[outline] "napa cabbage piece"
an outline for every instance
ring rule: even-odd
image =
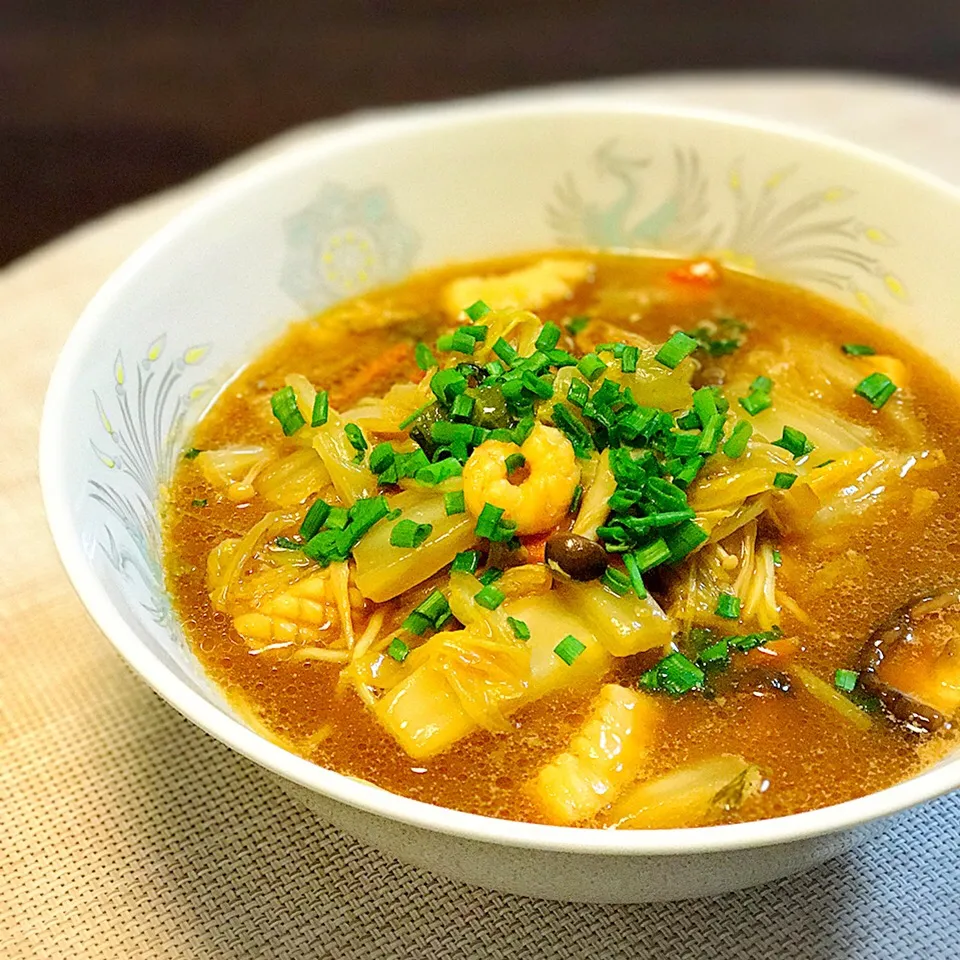
[[[592,479],[587,484],[573,528],[572,533],[595,541],[597,537],[597,529],[605,523],[610,511],[609,500],[616,491],[617,483],[610,466],[609,449],[605,449],[598,457],[590,458],[595,461]]]
[[[752,498],[774,489],[774,478],[778,472],[798,472],[798,468],[789,452],[770,443],[751,441],[741,457],[734,459],[723,456],[711,457],[688,491],[688,503],[697,514],[720,510],[736,510]]]
[[[367,599],[382,602],[404,593],[435,574],[454,559],[456,554],[470,548],[476,541],[475,518],[466,513],[447,516],[443,493],[421,487],[386,497],[391,510],[401,510],[401,517],[393,521],[385,519],[376,524],[354,547],[353,556],[356,566],[356,585]],[[394,526],[401,518],[433,527],[427,539],[416,548],[393,547],[390,540]]]
[[[251,500],[258,493],[254,483],[262,470],[271,462],[275,455],[271,449],[256,445],[248,446],[230,446],[218,449],[202,451],[196,458],[196,464],[207,482],[216,489],[223,490],[228,498],[236,502]]]
[[[860,447],[826,464],[817,467],[804,474],[776,501],[773,510],[776,519],[783,529],[807,536],[839,541],[843,536],[843,526],[861,517],[873,506],[883,500],[885,494],[912,471],[932,469],[945,464],[945,457],[940,450],[926,451],[913,455]]]
[[[586,685],[599,679],[609,667],[610,657],[588,627],[550,593],[532,593],[503,603],[491,612],[472,601],[482,584],[469,574],[457,574],[451,590],[451,606],[459,620],[468,623],[463,630],[439,632],[410,654],[402,670],[393,672],[393,684],[372,708],[382,726],[413,759],[424,759],[436,755],[479,727],[495,732],[506,730],[507,718],[519,708],[555,690]],[[573,634],[586,648],[570,666],[553,652],[567,634]],[[508,616],[523,620],[530,629],[530,640],[518,640],[509,625]]]
[[[550,822],[560,825],[571,825],[589,819],[614,800],[638,775],[651,750],[658,727],[660,708],[651,697],[616,684],[606,684],[601,690],[582,729],[574,736],[568,749],[540,771],[531,786],[534,797]]]
[[[726,754],[682,767],[664,776],[637,784],[602,814],[601,823],[607,827],[619,829],[665,829],[709,824],[738,809],[761,790],[763,779],[758,767],[739,756]]]
[[[330,409],[327,424],[314,429],[313,446],[325,466],[337,495],[346,506],[351,506],[358,500],[376,496],[378,492],[377,479],[364,461],[356,462],[356,451],[350,442],[344,430],[345,423],[338,414]]]
[[[302,448],[286,456],[270,462],[261,469],[254,482],[255,490],[268,501],[283,508],[290,508],[305,503],[308,499],[324,492],[330,487],[330,476],[323,462],[314,449]]]
[[[622,657],[671,644],[677,625],[664,612],[650,593],[642,601],[631,590],[621,597],[597,581],[577,582],[559,578],[555,589],[558,597],[594,630],[601,644],[613,656]]]
[[[495,310],[514,308],[536,311],[556,301],[569,299],[578,285],[592,275],[593,267],[589,261],[563,258],[545,258],[530,266],[499,275],[462,277],[447,284],[442,293],[442,303],[449,317],[458,317],[465,308],[480,300]]]
[[[692,624],[715,626],[729,632],[738,622],[721,618],[715,613],[720,593],[733,593],[741,599],[741,613],[738,627],[768,630],[779,623],[780,612],[776,591],[776,567],[774,563],[772,545],[759,541],[757,521],[751,521],[722,541],[708,543],[684,563],[670,589],[667,614],[686,629]]]

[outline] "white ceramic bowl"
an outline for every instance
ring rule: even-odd
[[[614,832],[504,822],[430,806],[324,770],[264,740],[236,719],[185,646],[163,590],[155,500],[187,428],[229,373],[285,324],[368,287],[429,265],[560,245],[711,251],[728,261],[810,287],[908,334],[949,367],[960,371],[960,299],[955,256],[960,247],[960,195],[945,185],[893,162],[835,142],[749,120],[551,96],[512,105],[470,105],[419,111],[321,134],[225,184],[157,235],[114,275],[86,309],[66,345],[50,386],[42,428],[41,475],[49,522],[69,576],[94,619],[133,668],[169,703],[207,731],[276,775],[317,814],[403,860],[487,887],[558,899],[627,902],[709,895],[794,873],[851,847],[881,818],[960,785],[960,756],[901,785],[839,806],[762,822],[681,830]]]

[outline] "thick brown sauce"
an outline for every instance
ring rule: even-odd
[[[266,512],[262,503],[238,506],[212,492],[193,463],[183,460],[173,482],[165,517],[168,585],[190,642],[211,677],[281,742],[319,764],[418,800],[486,815],[521,820],[542,819],[523,788],[540,767],[565,747],[586,713],[595,690],[552,696],[519,712],[510,736],[477,732],[440,757],[415,763],[384,733],[353,691],[336,692],[337,668],[321,663],[293,664],[250,653],[225,616],[212,611],[205,580],[207,554],[224,536],[238,536]],[[736,815],[737,819],[760,819],[821,807],[881,789],[910,776],[944,749],[943,739],[923,743],[877,718],[868,732],[859,731],[800,688],[791,695],[760,698],[747,692],[729,693],[711,701],[694,694],[665,704],[660,743],[650,770],[654,773],[721,752],[739,753],[762,768],[770,787]],[[893,609],[942,582],[956,581],[960,562],[960,496],[945,465],[904,481],[843,544],[867,557],[868,573],[819,592],[810,589],[818,571],[838,553],[784,539],[782,578],[817,627],[808,628],[785,612],[782,628],[803,643],[802,663],[827,680],[839,666],[853,666],[864,637]],[[428,272],[312,320],[295,324],[229,385],[196,430],[192,442],[200,449],[247,442],[278,442],[276,424],[262,414],[263,398],[282,385],[285,374],[297,371],[330,390],[332,404],[340,408],[414,374],[412,343],[433,336],[440,322],[439,291],[452,276],[512,269],[533,257]],[[640,305],[629,291],[661,287],[673,261],[590,255],[597,268],[594,282],[582,285],[575,300],[542,310],[541,317],[558,321],[585,312],[661,341],[675,328],[690,329],[706,316],[735,316],[751,326],[746,348],[776,349],[781,336],[800,329],[818,334],[830,350],[846,342],[868,342],[908,363],[913,401],[931,446],[942,448],[949,463],[960,459],[960,436],[956,428],[957,387],[938,366],[890,333],[851,312],[790,287],[732,273],[708,297]],[[911,493],[920,485],[938,492],[940,501],[918,522],[910,518]],[[845,415],[865,423],[878,416],[853,397]],[[618,665],[616,677],[634,683],[642,664],[627,660]],[[627,290],[627,294],[605,296],[606,309],[597,308],[598,291]],[[325,740],[315,734],[332,726]],[[737,354],[723,362],[736,366]]]

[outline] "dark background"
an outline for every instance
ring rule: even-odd
[[[476,0],[468,5],[441,0],[314,0],[220,0],[0,0],[0,264],[90,216],[181,180],[289,126],[362,107],[441,98],[551,82],[672,70],[763,68],[829,68],[894,73],[960,84],[960,0],[579,0]]]

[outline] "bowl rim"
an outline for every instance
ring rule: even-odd
[[[57,440],[67,424],[71,385],[97,337],[100,315],[122,301],[126,286],[179,239],[202,225],[208,215],[243,200],[244,192],[356,147],[439,129],[525,117],[593,115],[658,120],[682,119],[725,128],[748,129],[776,139],[796,142],[880,168],[952,202],[960,213],[960,190],[936,176],[869,149],[800,127],[731,112],[643,102],[631,105],[613,93],[547,92],[496,96],[447,104],[403,108],[393,114],[361,116],[308,136],[226,178],[176,216],[132,253],[101,287],[79,317],[59,355],[46,393],[40,429],[39,474],[48,526],[67,575],[92,619],[134,671],[164,700],[206,732],[260,766],[300,786],[367,813],[416,828],[478,842],[545,851],[599,855],[642,856],[712,853],[777,845],[851,829],[934,798],[960,786],[960,755],[895,786],[839,804],[787,816],[727,825],[634,831],[554,826],[496,819],[428,804],[324,768],[271,743],[189,687],[138,639],[111,601],[85,555],[80,530],[73,522],[63,448]]]

